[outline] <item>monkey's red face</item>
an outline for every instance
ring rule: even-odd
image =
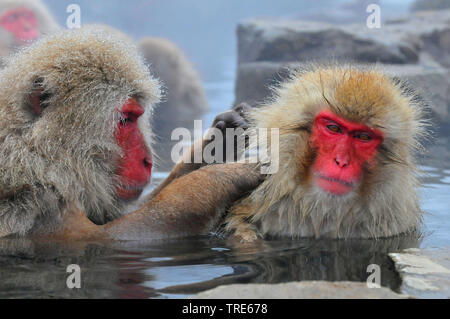
[[[26,8],[19,8],[6,11],[0,16],[0,25],[6,30],[12,33],[15,37],[17,41],[21,41],[34,40],[38,38],[40,34],[39,29],[39,24],[33,12]]]
[[[118,173],[120,177],[120,185],[117,189],[117,194],[121,199],[130,200],[134,199],[140,196],[145,186],[150,182],[152,166],[152,158],[150,150],[147,146],[143,135],[138,126],[138,118],[144,114],[144,108],[134,99],[130,99],[124,103],[120,111],[120,119],[115,133],[115,137],[118,144],[122,149],[124,154],[121,160]]]
[[[313,145],[317,150],[317,155],[313,167],[314,181],[321,189],[335,195],[344,195],[355,189],[361,177],[362,169],[365,164],[373,162],[378,146],[383,142],[383,136],[382,132],[359,123],[350,122],[336,115],[329,111],[322,111],[316,118],[314,124],[311,141]]]

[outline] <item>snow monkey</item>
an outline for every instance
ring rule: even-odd
[[[177,164],[177,174],[136,210],[126,215],[120,216],[139,196],[151,177],[153,161],[149,142],[151,137],[149,122],[150,109],[159,99],[159,83],[150,74],[136,48],[124,35],[99,26],[91,26],[79,29],[60,31],[39,40],[10,58],[6,66],[0,73],[0,85],[4,91],[0,98],[0,236],[24,236],[62,240],[115,239],[126,240],[174,237],[208,233],[211,227],[220,216],[216,213],[220,207],[224,209],[262,181],[256,165],[232,163],[212,165],[201,168],[200,165],[183,168],[183,163]],[[239,122],[239,114],[235,112],[220,122]]]
[[[162,82],[163,88],[163,95],[162,102],[156,106],[152,120],[152,127],[155,134],[155,150],[164,164],[160,163],[161,169],[171,169],[171,165],[170,146],[176,142],[171,141],[171,134],[172,130],[178,127],[185,127],[189,129],[193,129],[193,120],[201,119],[203,114],[209,109],[208,104],[202,82],[199,75],[190,62],[180,49],[172,42],[163,38],[151,37],[147,37],[138,42],[138,48],[148,64],[150,65],[152,74]]]
[[[390,78],[375,68],[355,66],[335,66],[316,66],[293,72],[291,77],[275,89],[273,98],[266,104],[249,112],[251,131],[260,128],[279,128],[279,171],[271,175],[248,196],[242,199],[231,208],[231,213],[227,218],[226,230],[234,231],[235,238],[245,242],[266,236],[346,238],[379,238],[414,231],[421,221],[421,211],[418,204],[415,153],[421,148],[419,142],[425,134],[424,105],[404,83]],[[272,147],[270,140],[267,147]]]
[[[0,0],[0,56],[7,56],[15,49],[24,45],[29,44],[37,39],[43,34],[47,34],[57,30],[58,26],[54,19],[45,6],[38,0]]]

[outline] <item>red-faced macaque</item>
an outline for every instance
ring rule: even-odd
[[[200,165],[183,167],[183,163],[177,164],[177,171],[182,173],[174,175],[152,194],[151,199],[142,203],[138,210],[122,216],[140,195],[150,181],[153,163],[150,142],[151,136],[149,121],[152,106],[158,102],[160,94],[158,81],[152,77],[132,42],[121,34],[99,25],[71,30],[61,31],[41,39],[13,56],[0,74],[0,82],[3,92],[0,96],[0,237],[11,236],[41,237],[68,240],[104,239],[137,240],[207,234],[221,217],[221,212],[262,181],[257,165],[231,163],[206,166]],[[242,120],[238,113],[233,112],[230,122]]]
[[[279,170],[268,177],[256,190],[233,206],[227,220],[227,229],[235,234],[236,238],[248,243],[260,237],[283,236],[293,237],[364,238],[376,238],[392,236],[416,230],[421,220],[421,212],[416,191],[417,186],[415,154],[420,148],[419,142],[425,133],[424,106],[404,84],[368,67],[344,66],[315,67],[294,72],[291,78],[277,88],[273,99],[266,104],[249,112],[251,132],[259,128],[279,129],[279,142],[276,146],[269,140],[265,146],[269,149],[277,147],[279,156]]]
[[[199,75],[192,64],[185,55],[181,49],[172,42],[163,38],[151,37],[147,37],[138,42],[138,48],[147,63],[150,65],[151,73],[162,82],[163,90],[163,97],[161,102],[155,107],[152,119],[152,128],[155,135],[155,141],[154,146],[156,155],[161,159],[157,165],[160,170],[170,170],[173,164],[171,157],[171,147],[177,142],[171,141],[171,133],[175,128],[182,127],[192,130],[193,126],[194,120],[201,120],[203,115],[209,108],[202,82]]]
[[[45,6],[38,0],[0,0],[0,56],[3,57],[7,56],[16,49],[25,45],[29,45],[43,34],[47,34],[57,30],[58,26],[54,19]]]

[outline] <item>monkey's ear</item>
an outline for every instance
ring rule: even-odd
[[[38,79],[34,81],[33,86],[31,92],[29,96],[29,103],[31,111],[34,115],[39,116],[41,115],[44,110],[48,105],[48,100],[50,96],[50,95],[45,89],[43,85],[43,81],[42,79]]]

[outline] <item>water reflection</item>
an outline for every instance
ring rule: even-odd
[[[212,237],[195,238],[159,243],[124,243],[105,246],[91,243],[59,244],[32,241],[24,239],[0,239],[0,298],[12,297],[53,298],[173,298],[184,297],[222,284],[241,283],[276,283],[296,280],[365,281],[368,275],[366,269],[369,264],[378,264],[382,271],[382,285],[396,289],[399,285],[399,279],[390,260],[387,256],[387,252],[418,246],[420,241],[417,236],[405,236],[375,241],[371,240],[348,240],[344,241],[328,240],[274,240],[238,248],[223,239]],[[82,270],[81,276],[82,288],[71,290],[66,287],[67,276],[66,269],[69,264],[78,264]]]

